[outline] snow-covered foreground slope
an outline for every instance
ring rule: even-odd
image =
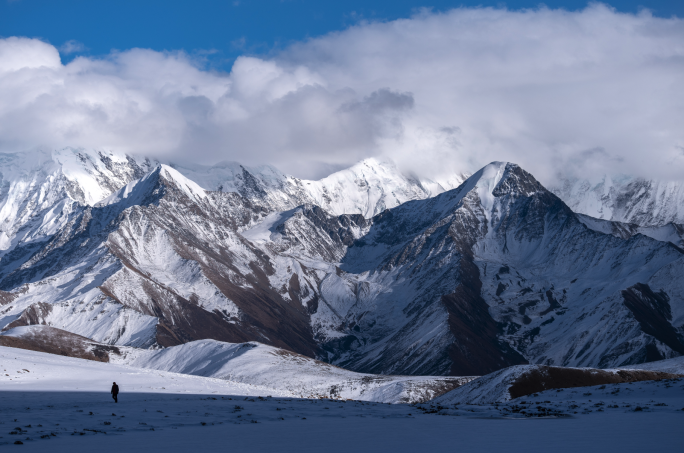
[[[450,413],[449,407],[477,406],[486,407],[493,405],[502,416],[514,417],[519,416],[528,417],[581,416],[593,413],[610,414],[632,412],[653,413],[662,409],[676,420],[684,415],[684,380],[681,376],[652,380],[612,383],[608,382],[600,385],[550,389],[513,398],[504,390],[504,382],[516,377],[524,376],[527,371],[520,369],[515,369],[505,373],[495,373],[477,391],[471,386],[469,393],[456,390],[440,397],[429,403],[430,407],[438,406],[445,409],[443,413]],[[487,391],[496,392],[488,397]],[[598,417],[595,422],[601,422]]]
[[[499,403],[541,392],[563,389],[625,383],[667,380],[675,377],[684,378],[684,357],[673,358],[614,369],[604,370],[588,368],[565,368],[534,365],[520,365],[506,368],[475,379],[460,387],[436,398],[433,402],[441,404],[488,404]]]
[[[257,343],[230,344],[211,340],[201,340],[161,350],[124,349],[121,357],[110,355],[112,362],[128,364],[132,366],[224,379],[231,381],[254,384],[284,391],[301,398],[335,398],[395,403],[399,402],[408,403],[427,401],[475,378],[473,377],[447,378],[424,376],[387,376],[356,373],[277,348]]]
[[[127,347],[114,347],[94,343],[87,339],[47,326],[25,326],[11,329],[0,334],[0,344],[40,352],[34,353],[20,349],[13,352],[17,361],[31,359],[39,363],[41,368],[30,376],[48,380],[49,372],[42,368],[43,362],[51,366],[74,365],[70,363],[63,364],[59,359],[68,356],[142,368],[224,380],[234,383],[246,384],[250,389],[262,389],[260,395],[281,395],[305,398],[321,398],[348,399],[394,403],[402,402],[409,403],[427,401],[473,379],[473,377],[453,378],[423,376],[419,377],[367,375],[352,372],[284,350],[254,342],[238,344],[220,342],[213,340],[202,340],[160,350],[146,350]],[[76,368],[93,368],[82,362],[76,362]],[[107,366],[96,367],[97,372],[107,372]],[[81,375],[81,370],[73,376],[77,382]],[[36,355],[45,352],[62,355]],[[120,372],[116,366],[110,372]]]
[[[570,389],[574,392],[578,388],[635,383],[668,381],[674,379],[682,379],[683,375],[669,371],[664,372],[661,368],[656,365],[648,370],[642,370],[632,367],[628,369],[614,369],[604,370],[588,368],[575,368],[551,367],[536,365],[519,365],[497,371],[488,375],[475,379],[464,385],[436,398],[434,402],[438,404],[491,404],[507,402],[511,400],[524,398],[546,392],[562,392]],[[674,368],[667,365],[668,370]]]
[[[0,438],[0,446],[30,451],[77,452],[163,451],[169,453],[196,450],[209,451],[292,452],[345,451],[400,452],[431,451],[438,452],[467,451],[558,452],[592,451],[676,451],[681,441],[681,421],[684,416],[684,381],[680,379],[589,387],[546,392],[498,404],[465,404],[451,405],[432,403],[413,405],[323,399],[305,400],[288,397],[258,397],[261,389],[225,381],[54,356],[54,361],[46,364],[36,353],[7,348],[0,350]],[[121,388],[118,404],[113,402],[108,391],[114,379]]]
[[[676,374],[684,374],[684,356],[680,356],[675,358],[646,363],[624,367],[626,369],[636,369],[657,371]]]
[[[211,394],[264,396],[269,395],[294,396],[288,392],[261,386],[204,377],[132,367],[127,365],[106,363],[0,346],[0,392],[64,391],[69,392],[108,392],[113,382],[117,382],[123,393],[139,392],[150,393]]]
[[[543,401],[530,401],[492,406],[464,406],[443,408],[428,405],[416,406],[274,398],[238,398],[216,395],[122,394],[119,404],[114,404],[106,393],[24,392],[0,392],[0,444],[7,450],[66,452],[82,452],[161,451],[169,453],[199,450],[209,452],[239,451],[260,452],[325,452],[341,453],[351,451],[396,453],[426,451],[442,453],[495,451],[520,452],[606,452],[678,451],[681,439],[681,390],[681,385],[624,389],[616,396],[609,393],[585,397],[582,393],[545,395]],[[525,416],[557,412],[561,415]],[[634,412],[637,405],[644,410]]]

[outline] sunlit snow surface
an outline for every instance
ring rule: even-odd
[[[350,214],[361,214],[368,218],[408,201],[428,198],[459,186],[466,178],[468,174],[456,174],[439,181],[408,176],[404,174],[390,161],[368,158],[347,169],[339,171],[319,180],[303,180],[284,174],[274,167],[267,165],[245,167],[236,162],[223,162],[210,167],[186,164],[173,166],[181,173],[209,191],[238,192],[247,198],[258,197],[261,204],[277,211],[284,211],[306,203],[312,203],[335,215]]]
[[[392,405],[358,401],[304,400],[275,394],[264,388],[219,380],[67,358],[8,348],[0,348],[0,446],[31,451],[75,452],[164,451],[328,452],[503,451],[677,451],[681,446],[681,425],[684,419],[684,379],[548,391],[502,404],[467,405],[397,404]],[[120,387],[119,403],[114,403],[107,391],[115,379]]]

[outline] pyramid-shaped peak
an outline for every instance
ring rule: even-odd
[[[121,203],[124,203],[129,206],[141,204],[146,197],[152,194],[158,185],[160,173],[162,168],[161,164],[141,178],[130,182],[123,187],[94,205],[97,207],[103,207]]]
[[[515,163],[495,161],[485,166],[465,181],[461,188],[457,189],[460,193],[464,194],[475,190],[484,206],[491,209],[495,198],[507,195],[528,196],[545,189],[532,175],[524,170]]]
[[[477,187],[479,193],[497,197],[509,194],[528,195],[545,189],[532,175],[515,163],[495,161],[487,165],[474,174],[469,180],[470,184],[474,187]]]
[[[536,179],[533,175],[526,171],[516,164],[508,162],[505,166],[503,174],[493,192],[493,196],[501,196],[509,194],[528,196],[537,192],[546,190]]]
[[[145,200],[157,193],[161,185],[172,185],[194,201],[199,202],[207,198],[206,191],[196,183],[189,179],[173,168],[167,165],[160,164],[140,179],[131,182],[95,205],[101,207],[122,203],[128,206],[144,204]]]
[[[159,165],[159,173],[161,177],[168,181],[172,182],[190,198],[196,201],[200,201],[206,199],[207,197],[206,191],[200,185],[183,175],[178,171],[167,165]]]

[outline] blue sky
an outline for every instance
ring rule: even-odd
[[[412,16],[419,8],[430,8],[434,11],[442,11],[461,6],[481,6],[506,7],[510,9],[533,8],[543,3],[551,8],[582,9],[588,4],[586,0],[509,1],[377,0],[316,1],[312,0],[197,0],[191,1],[163,0],[0,0],[0,37],[21,36],[42,39],[62,49],[62,57],[65,62],[80,54],[93,56],[104,55],[115,49],[147,48],[157,50],[183,50],[192,54],[206,55],[211,67],[228,70],[238,55],[267,55],[298,41],[347,28],[362,21],[383,21]],[[621,12],[636,12],[645,5],[659,17],[684,16],[684,2],[669,0],[622,0],[606,2]],[[73,41],[71,46],[63,46],[68,41]]]
[[[561,172],[567,175],[637,174],[649,177],[684,179],[684,2],[647,1],[652,14],[640,13],[642,1],[632,0],[603,4],[569,0],[547,1],[548,10],[533,2],[491,2],[420,0],[317,2],[306,0],[218,1],[0,0],[0,152],[77,147],[142,155],[166,160],[210,164],[231,159],[249,165],[270,164],[298,177],[317,178],[368,157],[390,158],[402,168],[427,177],[472,171],[496,159],[517,162],[543,180]],[[484,10],[473,5],[495,6]]]

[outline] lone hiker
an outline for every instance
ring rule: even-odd
[[[113,384],[111,390],[112,398],[114,399],[115,403],[118,403],[118,401],[117,397],[119,392],[119,388],[115,381]]]

